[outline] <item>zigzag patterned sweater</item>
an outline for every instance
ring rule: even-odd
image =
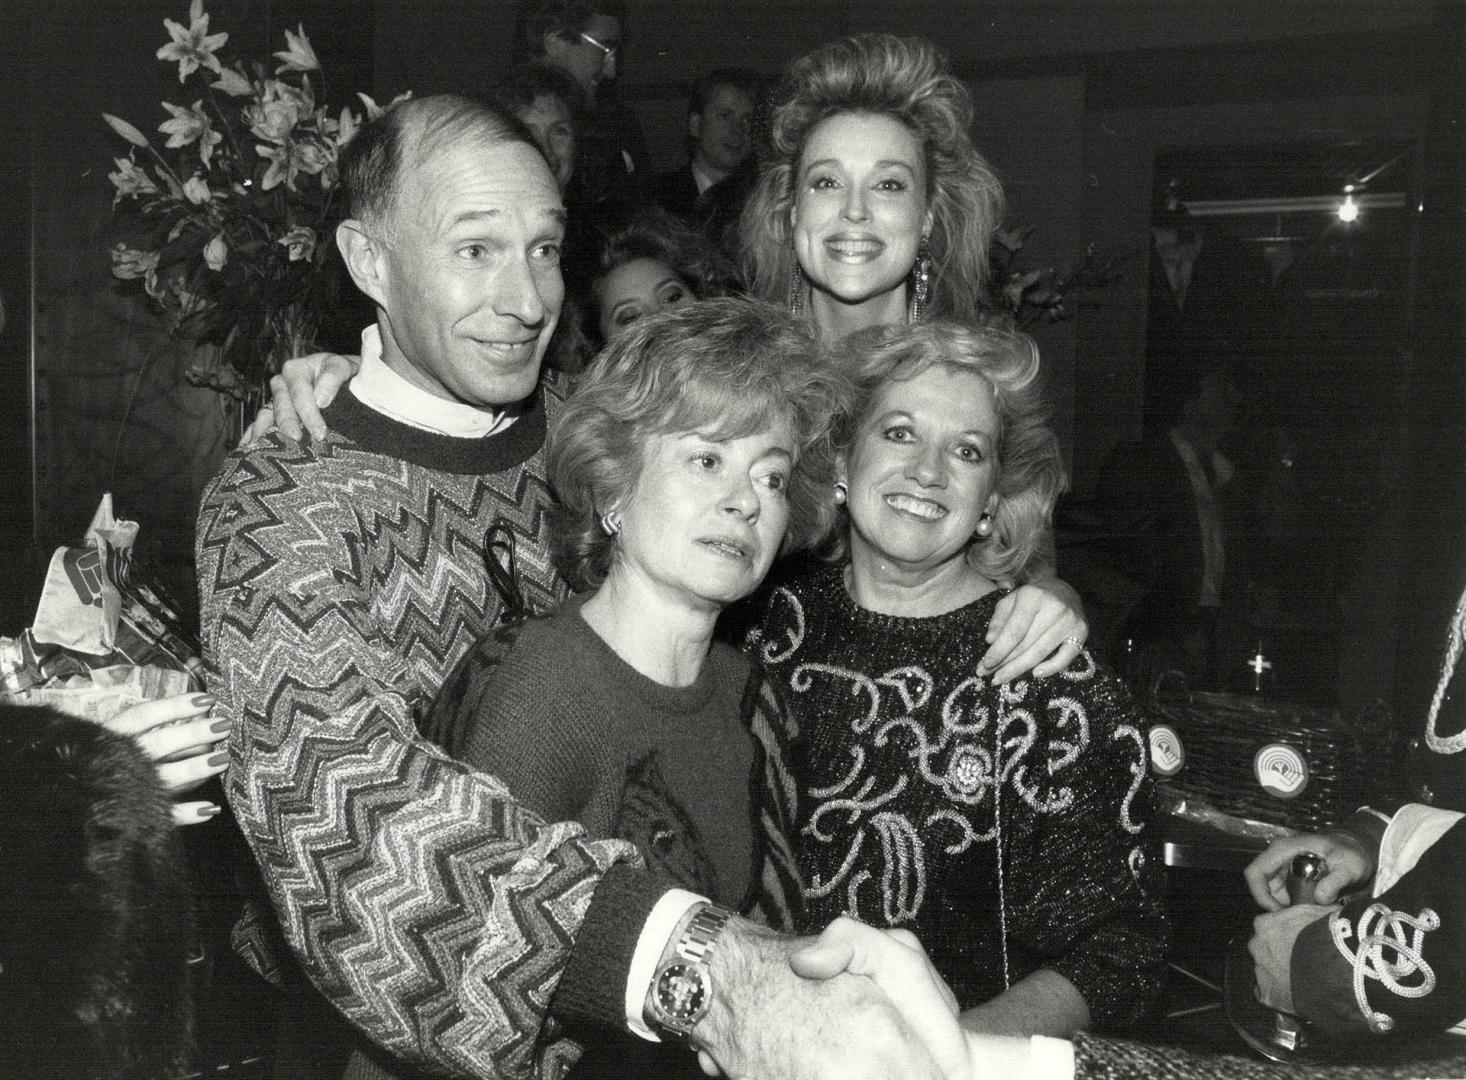
[[[500,780],[462,765],[419,736],[414,722],[462,653],[493,625],[501,604],[484,571],[485,532],[498,522],[514,530],[518,580],[532,609],[546,610],[566,594],[548,556],[544,446],[547,418],[564,400],[565,384],[547,378],[523,415],[504,432],[476,440],[436,435],[390,420],[343,392],[327,413],[331,436],[296,446],[277,439],[230,459],[203,497],[196,537],[207,681],[223,716],[234,720],[226,792],[262,874],[279,928],[299,965],[328,1000],[374,1042],[400,1058],[480,1077],[560,1076],[578,1052],[546,1014],[552,996],[557,1019],[621,1024],[626,973],[638,933],[661,891],[629,843],[588,840],[576,823],[549,823],[521,806]],[[250,960],[272,975],[267,952],[251,947]]]

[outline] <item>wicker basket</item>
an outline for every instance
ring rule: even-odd
[[[1152,723],[1170,725],[1180,737],[1186,758],[1180,772],[1158,783],[1175,796],[1203,802],[1232,816],[1310,831],[1339,820],[1375,796],[1388,773],[1390,714],[1381,706],[1373,706],[1348,714],[1235,694],[1197,692],[1153,695],[1147,703]],[[1281,743],[1296,750],[1307,766],[1307,781],[1297,793],[1285,799],[1260,785],[1253,764],[1260,750]]]

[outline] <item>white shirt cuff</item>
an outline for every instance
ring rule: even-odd
[[[1026,1080],[1074,1080],[1075,1060],[1073,1044],[1069,1040],[1034,1035],[1031,1039]]]
[[[660,1042],[660,1038],[646,1025],[643,1014],[647,990],[656,972],[659,960],[678,924],[689,909],[698,904],[710,902],[706,898],[683,889],[671,889],[656,902],[644,925],[628,971],[624,1002],[627,1025],[631,1032],[646,1040]]]
[[[1401,807],[1391,820],[1381,840],[1374,886],[1372,895],[1377,897],[1390,888],[1406,873],[1410,871],[1424,852],[1462,818],[1461,814],[1411,802]]]

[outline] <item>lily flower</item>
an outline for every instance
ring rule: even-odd
[[[338,123],[338,129],[335,140],[338,150],[351,141],[361,127],[361,119],[347,107],[343,106]]]
[[[385,107],[379,106],[371,96],[361,92],[357,94],[365,106],[368,122],[378,119],[389,109],[401,102],[410,99],[412,95],[411,91],[407,91],[398,95]]]
[[[119,242],[112,247],[109,252],[112,262],[112,275],[123,280],[137,279],[148,273],[156,270],[159,262],[159,253],[155,251],[146,251],[129,248],[125,243]]]
[[[170,43],[159,48],[156,55],[159,60],[177,62],[179,66],[179,82],[183,83],[191,73],[202,67],[222,75],[222,65],[213,53],[228,40],[228,33],[208,34],[209,16],[203,12],[201,0],[194,0],[190,8],[190,25],[186,28],[171,19],[165,19],[164,24],[172,39]]]
[[[251,133],[258,138],[274,143],[283,143],[299,120],[298,103],[287,97],[266,98],[257,104],[246,107],[243,111],[243,117]]]
[[[158,193],[159,189],[150,175],[130,158],[113,159],[119,171],[108,174],[108,178],[114,185],[116,191],[113,206],[124,197],[132,197]]]
[[[103,112],[103,117],[105,122],[119,135],[133,145],[145,148],[149,145],[148,141],[136,127],[124,120],[111,114]]]
[[[214,89],[219,90],[231,96],[250,96],[253,92],[253,87],[249,80],[239,71],[234,68],[223,68],[220,73],[220,78],[209,86]]]
[[[274,57],[282,61],[276,70],[276,75],[289,71],[306,72],[319,69],[319,62],[303,29],[303,24],[298,24],[298,30],[294,34],[287,28],[284,32],[288,49],[273,53]]]
[[[146,294],[158,301],[163,301],[167,295],[166,285],[160,277],[156,266],[146,272],[144,276],[144,287]]]
[[[288,254],[288,261],[292,262],[311,259],[314,253],[317,241],[315,232],[310,228],[303,226],[296,226],[277,241],[279,245],[286,247]]]
[[[300,141],[293,144],[290,163],[291,179],[297,172],[312,175],[320,173],[330,162],[332,155],[323,147],[312,141]]]
[[[228,245],[223,234],[219,233],[209,240],[203,250],[203,257],[208,268],[214,271],[221,271],[227,263],[229,250]]]
[[[289,172],[289,153],[283,146],[277,145],[271,146],[256,144],[255,149],[259,156],[268,161],[269,165],[261,183],[261,190],[269,191],[291,178]]]
[[[209,202],[212,196],[207,184],[202,177],[195,175],[184,183],[183,190],[185,198],[194,205],[203,205]]]
[[[163,106],[173,115],[173,119],[166,121],[159,126],[159,130],[170,136],[165,146],[169,148],[180,148],[199,141],[201,158],[206,166],[210,164],[214,146],[223,141],[223,136],[213,130],[210,119],[203,109],[201,99],[187,109],[163,101]]]

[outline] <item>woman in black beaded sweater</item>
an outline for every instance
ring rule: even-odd
[[[1159,992],[1167,936],[1151,823],[1153,808],[1145,740],[1133,703],[1119,680],[1083,652],[1059,674],[998,684],[980,668],[985,633],[1006,581],[1019,578],[1036,551],[1064,479],[1057,442],[1042,413],[1036,348],[1022,333],[938,321],[878,331],[849,343],[863,401],[837,431],[837,499],[846,510],[840,560],[786,576],[772,592],[754,643],[756,655],[791,693],[803,735],[794,760],[800,791],[796,849],[805,881],[808,926],[818,930],[840,914],[915,932],[959,999],[963,1025],[973,1032],[1061,1035],[1092,1027],[1114,1030],[1143,1016]]]

